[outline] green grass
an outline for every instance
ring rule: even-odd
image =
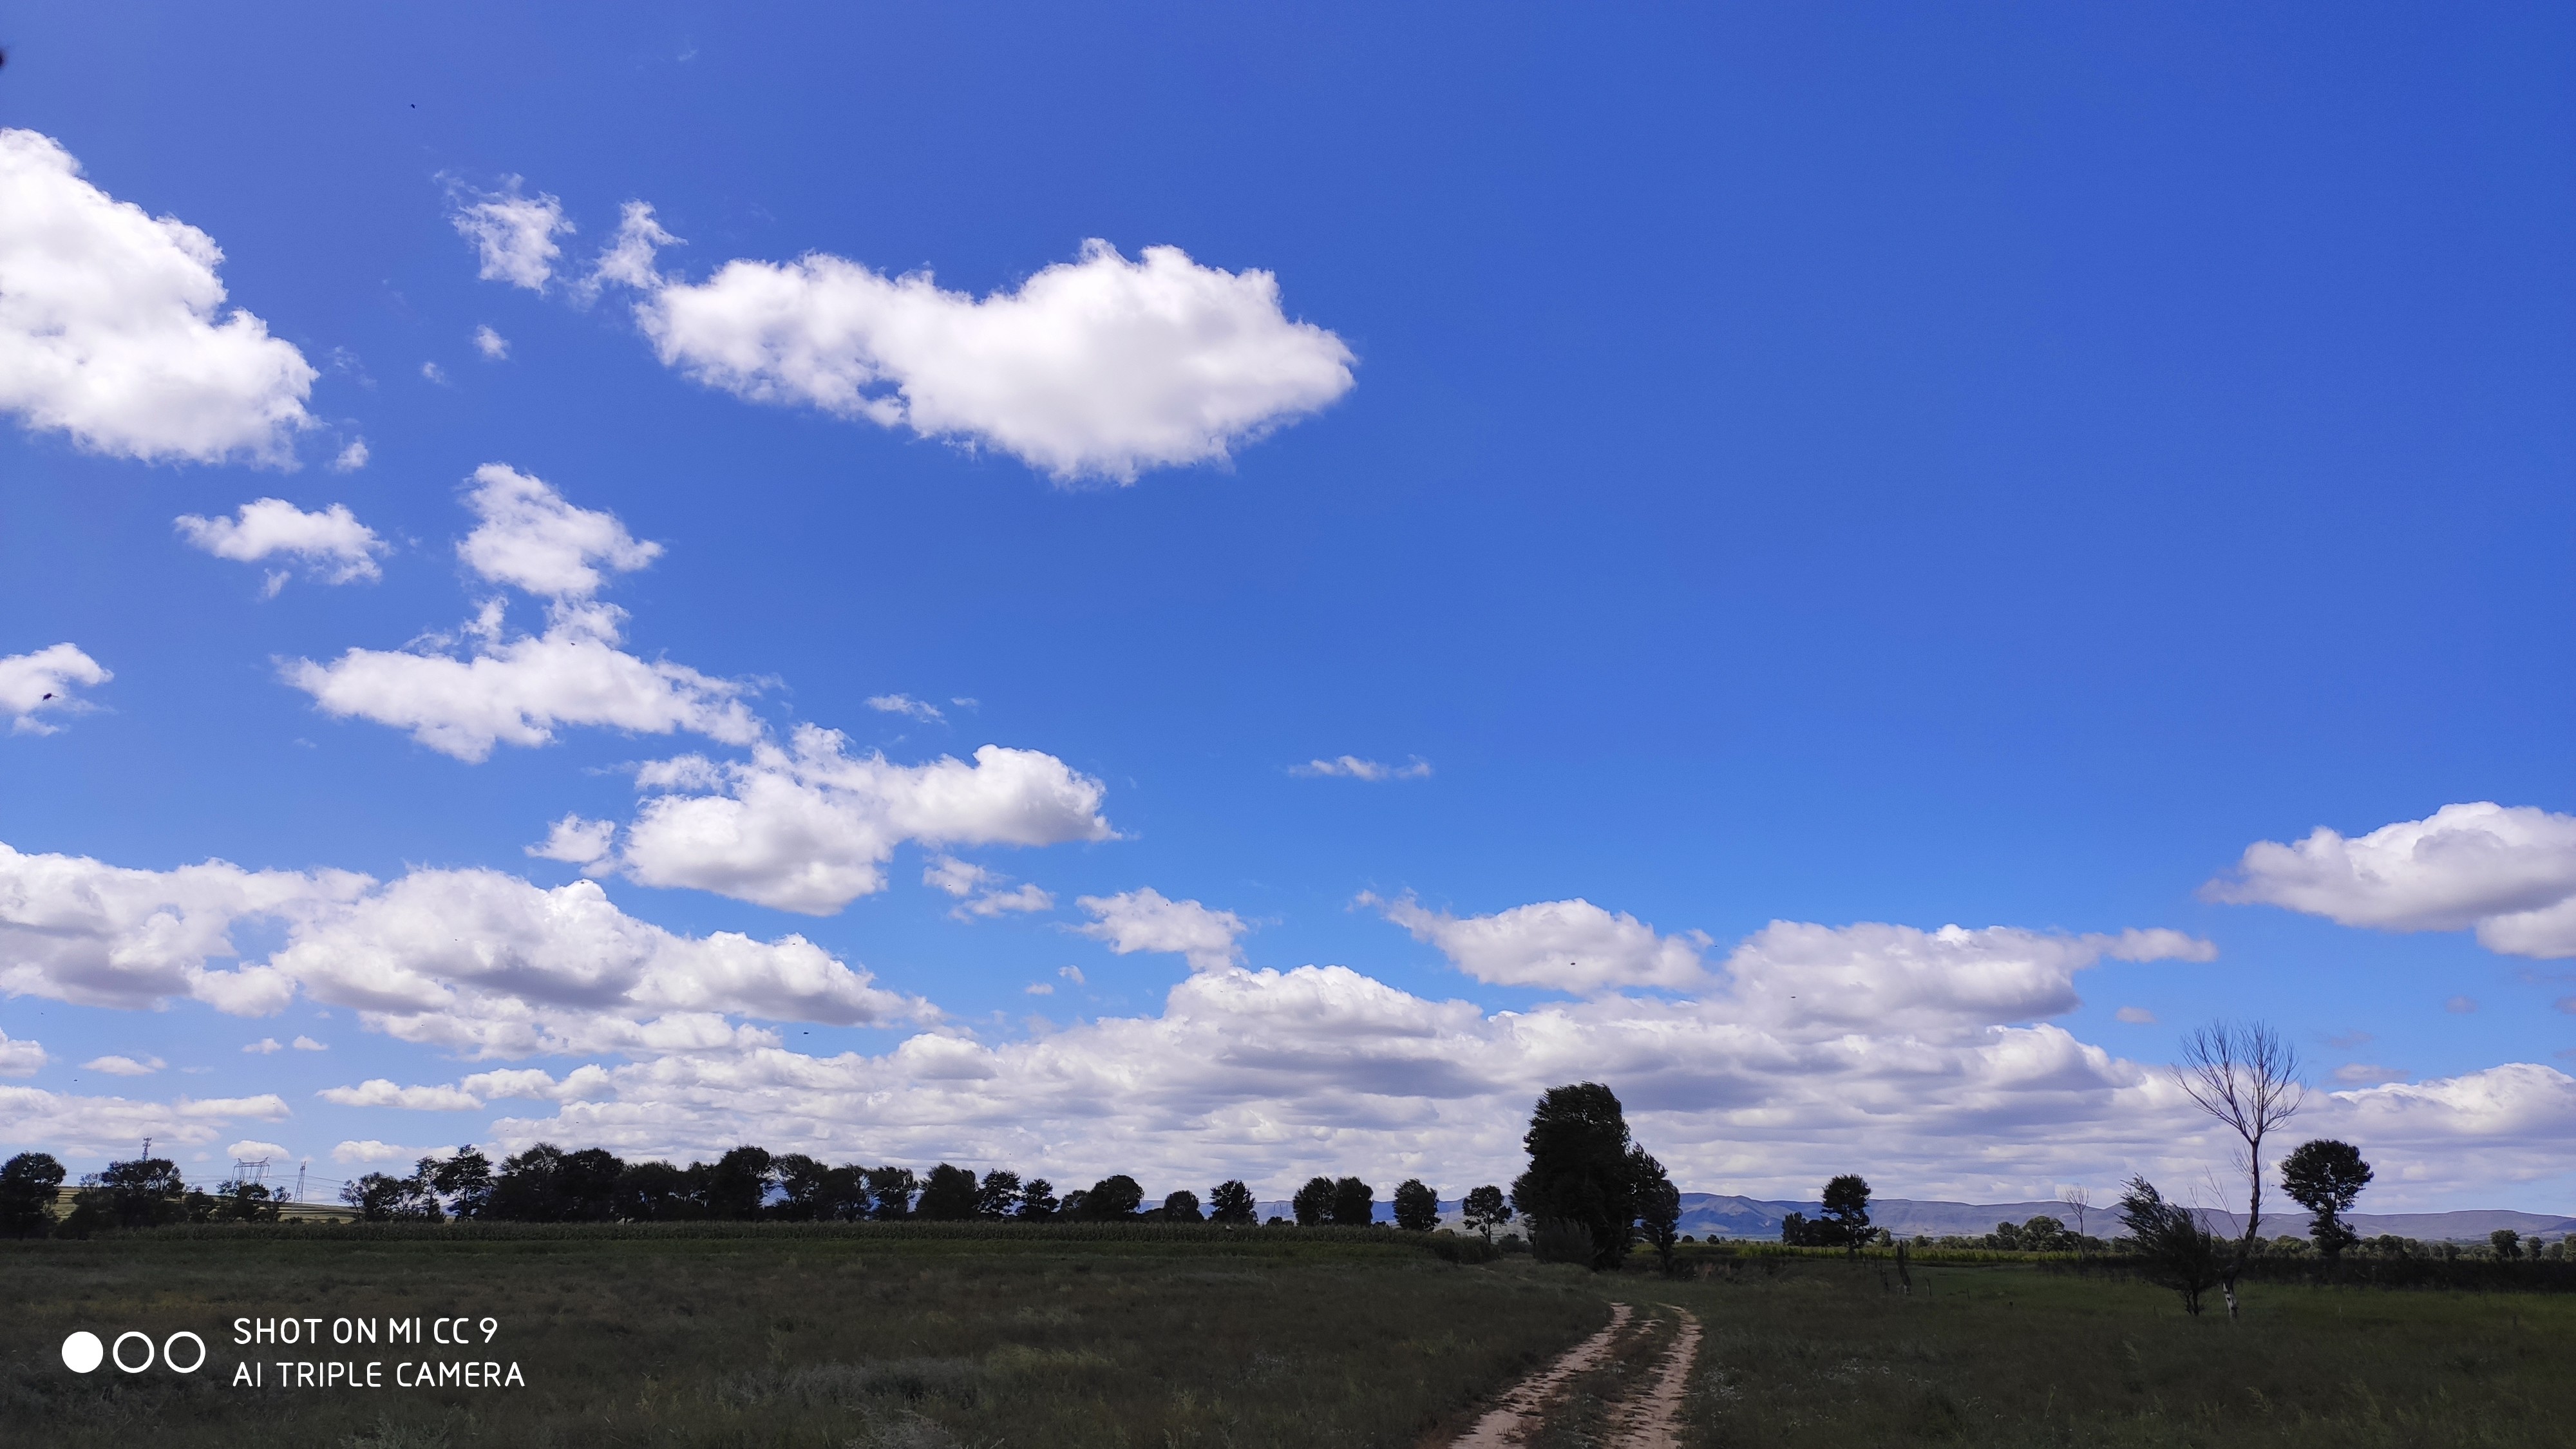
[[[863,1229],[607,1235],[579,1233],[173,1232],[81,1243],[1,1244],[0,1419],[14,1442],[73,1448],[113,1445],[611,1446],[1406,1445],[1470,1414],[1482,1396],[1606,1318],[1594,1281],[1571,1268],[1504,1273],[1453,1266],[1382,1233],[1039,1232],[1007,1236]],[[236,1315],[351,1317],[444,1313],[500,1319],[499,1341],[463,1356],[519,1361],[526,1390],[232,1389],[226,1379],[239,1358],[408,1357],[406,1350],[235,1349],[227,1326]],[[196,1330],[214,1351],[195,1376],[67,1372],[58,1345],[72,1329]]]
[[[2576,1296],[2247,1284],[2243,1317],[2232,1325],[2217,1306],[2198,1320],[2183,1314],[2176,1294],[2135,1281],[2013,1264],[1916,1266],[1911,1297],[1893,1291],[1887,1262],[1749,1259],[1732,1271],[1709,1259],[1697,1279],[1671,1284],[1624,1274],[1631,1291],[1692,1308],[1708,1328],[1689,1418],[1701,1444],[1731,1446],[1970,1445],[2011,1446],[2566,1446],[2576,1434]]]
[[[1913,1296],[1892,1292],[1892,1263],[1785,1253],[1702,1254],[1690,1279],[1536,1266],[1524,1256],[1483,1268],[1447,1264],[1390,1232],[1148,1228],[972,1232],[933,1225],[815,1228],[684,1225],[650,1230],[344,1228],[165,1232],[119,1239],[0,1245],[0,1439],[27,1444],[463,1449],[467,1446],[1151,1446],[1409,1446],[1442,1443],[1505,1385],[1601,1326],[1615,1297],[1655,1323],[1574,1384],[1532,1449],[1597,1446],[1671,1334],[1668,1304],[1697,1314],[1707,1335],[1686,1411],[1687,1442],[1704,1446],[2558,1446],[2576,1421],[2576,1295],[2250,1284],[2244,1321],[2185,1317],[2174,1295],[2135,1281],[2022,1261],[1917,1264]],[[521,1363],[529,1388],[481,1391],[229,1389],[234,1316],[444,1314],[501,1319],[492,1357]],[[195,1328],[214,1350],[199,1375],[69,1374],[56,1355],[65,1333]]]

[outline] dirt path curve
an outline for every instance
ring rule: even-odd
[[[1702,1334],[1698,1320],[1686,1310],[1674,1309],[1681,1319],[1680,1331],[1658,1366],[1651,1388],[1623,1409],[1619,1426],[1611,1441],[1611,1449],[1680,1449],[1679,1417]]]
[[[1632,1315],[1629,1305],[1613,1302],[1611,1322],[1601,1330],[1569,1350],[1546,1369],[1523,1380],[1469,1430],[1453,1442],[1452,1449],[1510,1449],[1525,1442],[1527,1434],[1556,1388],[1598,1363]]]

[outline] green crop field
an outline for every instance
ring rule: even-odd
[[[1682,1278],[1532,1264],[1453,1265],[1395,1232],[1114,1228],[932,1231],[860,1224],[825,1229],[201,1230],[0,1245],[0,1418],[13,1442],[53,1446],[162,1445],[1284,1446],[1446,1444],[1503,1390],[1609,1322],[1612,1301],[1632,1305],[1630,1329],[1550,1398],[1523,1441],[1543,1449],[1623,1442],[1627,1412],[1690,1317],[1705,1331],[1677,1419],[1684,1443],[1703,1445],[2563,1445],[2576,1418],[2576,1295],[2252,1284],[2243,1320],[2185,1316],[2172,1295],[2131,1280],[2016,1262],[1916,1265],[1905,1295],[1882,1260],[1761,1252],[1701,1254]],[[232,1387],[242,1360],[381,1363],[474,1359],[518,1365],[524,1388]],[[211,1352],[198,1373],[70,1373],[58,1355],[68,1332],[201,1334]],[[332,1344],[336,1320],[464,1320],[470,1347]],[[321,1346],[237,1348],[229,1325],[239,1318],[320,1318]]]

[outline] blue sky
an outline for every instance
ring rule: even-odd
[[[2566,631],[2571,503],[2571,22],[2551,7],[2166,10],[1858,8],[1668,16],[1541,8],[643,8],[621,13],[132,6],[19,16],[0,78],[0,124],[50,140],[81,169],[13,173],[103,227],[114,199],[210,236],[228,298],[312,374],[226,392],[193,435],[89,360],[0,379],[0,659],[69,644],[101,671],[0,738],[0,842],[74,863],[0,901],[0,1030],[19,1045],[0,1140],[91,1164],[151,1129],[219,1169],[238,1140],[343,1173],[455,1143],[578,1139],[680,1156],[747,1139],[864,1157],[1290,1184],[1315,1170],[1502,1179],[1536,1087],[1597,1073],[1641,1105],[1640,1131],[1693,1189],[1779,1193],[1857,1167],[1889,1194],[2015,1197],[2225,1161],[2155,1078],[2185,1026],[2216,1016],[2274,1021],[2310,1058],[2318,1124],[2379,1154],[2385,1205],[2566,1207],[2576,925],[2472,927],[2576,899]],[[364,651],[461,662],[608,604],[628,658],[686,666],[750,725],[637,730],[574,721],[470,760],[422,743],[395,703],[334,716],[290,672]],[[396,883],[570,902],[584,863],[527,854],[565,817],[610,826],[587,901],[683,942],[668,971],[703,982],[710,935],[801,936],[850,975],[832,998],[653,989],[604,1009],[572,945],[515,916],[481,944],[527,978],[395,1030],[380,972],[448,917],[381,905]],[[777,868],[643,827],[657,797],[757,815],[743,771],[810,723],[899,773],[997,744],[1078,797],[1069,816],[996,795],[1005,824],[896,828],[919,801],[759,777],[885,837],[878,887],[785,910]],[[732,264],[799,291],[798,319],[926,270],[943,294],[858,351],[886,424],[767,353]],[[1127,283],[1248,338],[1227,404],[1033,301],[1048,278]],[[662,547],[570,591],[462,557],[482,466],[536,478],[556,522]],[[294,911],[205,906],[221,948],[124,979],[175,870],[214,858],[251,871],[364,873],[377,887],[294,886]],[[264,500],[349,514],[373,543],[228,559],[173,525]],[[586,1023],[539,1047],[490,1034],[512,1013],[692,1011],[732,1033],[677,1047]],[[0,295],[112,331],[119,311],[29,258],[24,225]],[[474,241],[477,206],[555,208],[552,258]],[[630,279],[596,271],[634,201],[671,237]],[[927,418],[1025,343],[1038,381]],[[1233,406],[1176,457],[1117,429]],[[113,867],[142,904],[46,917]],[[1778,1007],[1798,979],[1854,1004],[1831,1020]],[[268,994],[171,981],[268,962]],[[639,795],[639,766],[696,756],[701,774]],[[2338,841],[2264,864],[2245,852],[2325,826]],[[994,873],[955,896],[923,879],[941,858]],[[150,286],[75,237],[107,291]],[[1953,944],[1848,928],[2004,930]],[[951,914],[1034,885],[1047,907]],[[1298,773],[1347,754],[1389,777]],[[448,1090],[425,1110],[359,1084]],[[497,598],[503,633],[459,632]]]

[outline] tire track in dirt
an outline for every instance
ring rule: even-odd
[[[1602,1358],[1632,1316],[1629,1305],[1613,1302],[1610,1324],[1563,1354],[1549,1367],[1522,1380],[1467,1432],[1452,1442],[1452,1449],[1511,1449],[1523,1443],[1557,1390],[1576,1375],[1593,1368]]]
[[[1681,1321],[1680,1331],[1660,1362],[1652,1385],[1640,1396],[1622,1408],[1618,1428],[1610,1442],[1610,1449],[1678,1449],[1681,1443],[1679,1418],[1700,1344],[1701,1330],[1698,1320],[1686,1310],[1674,1308]]]

